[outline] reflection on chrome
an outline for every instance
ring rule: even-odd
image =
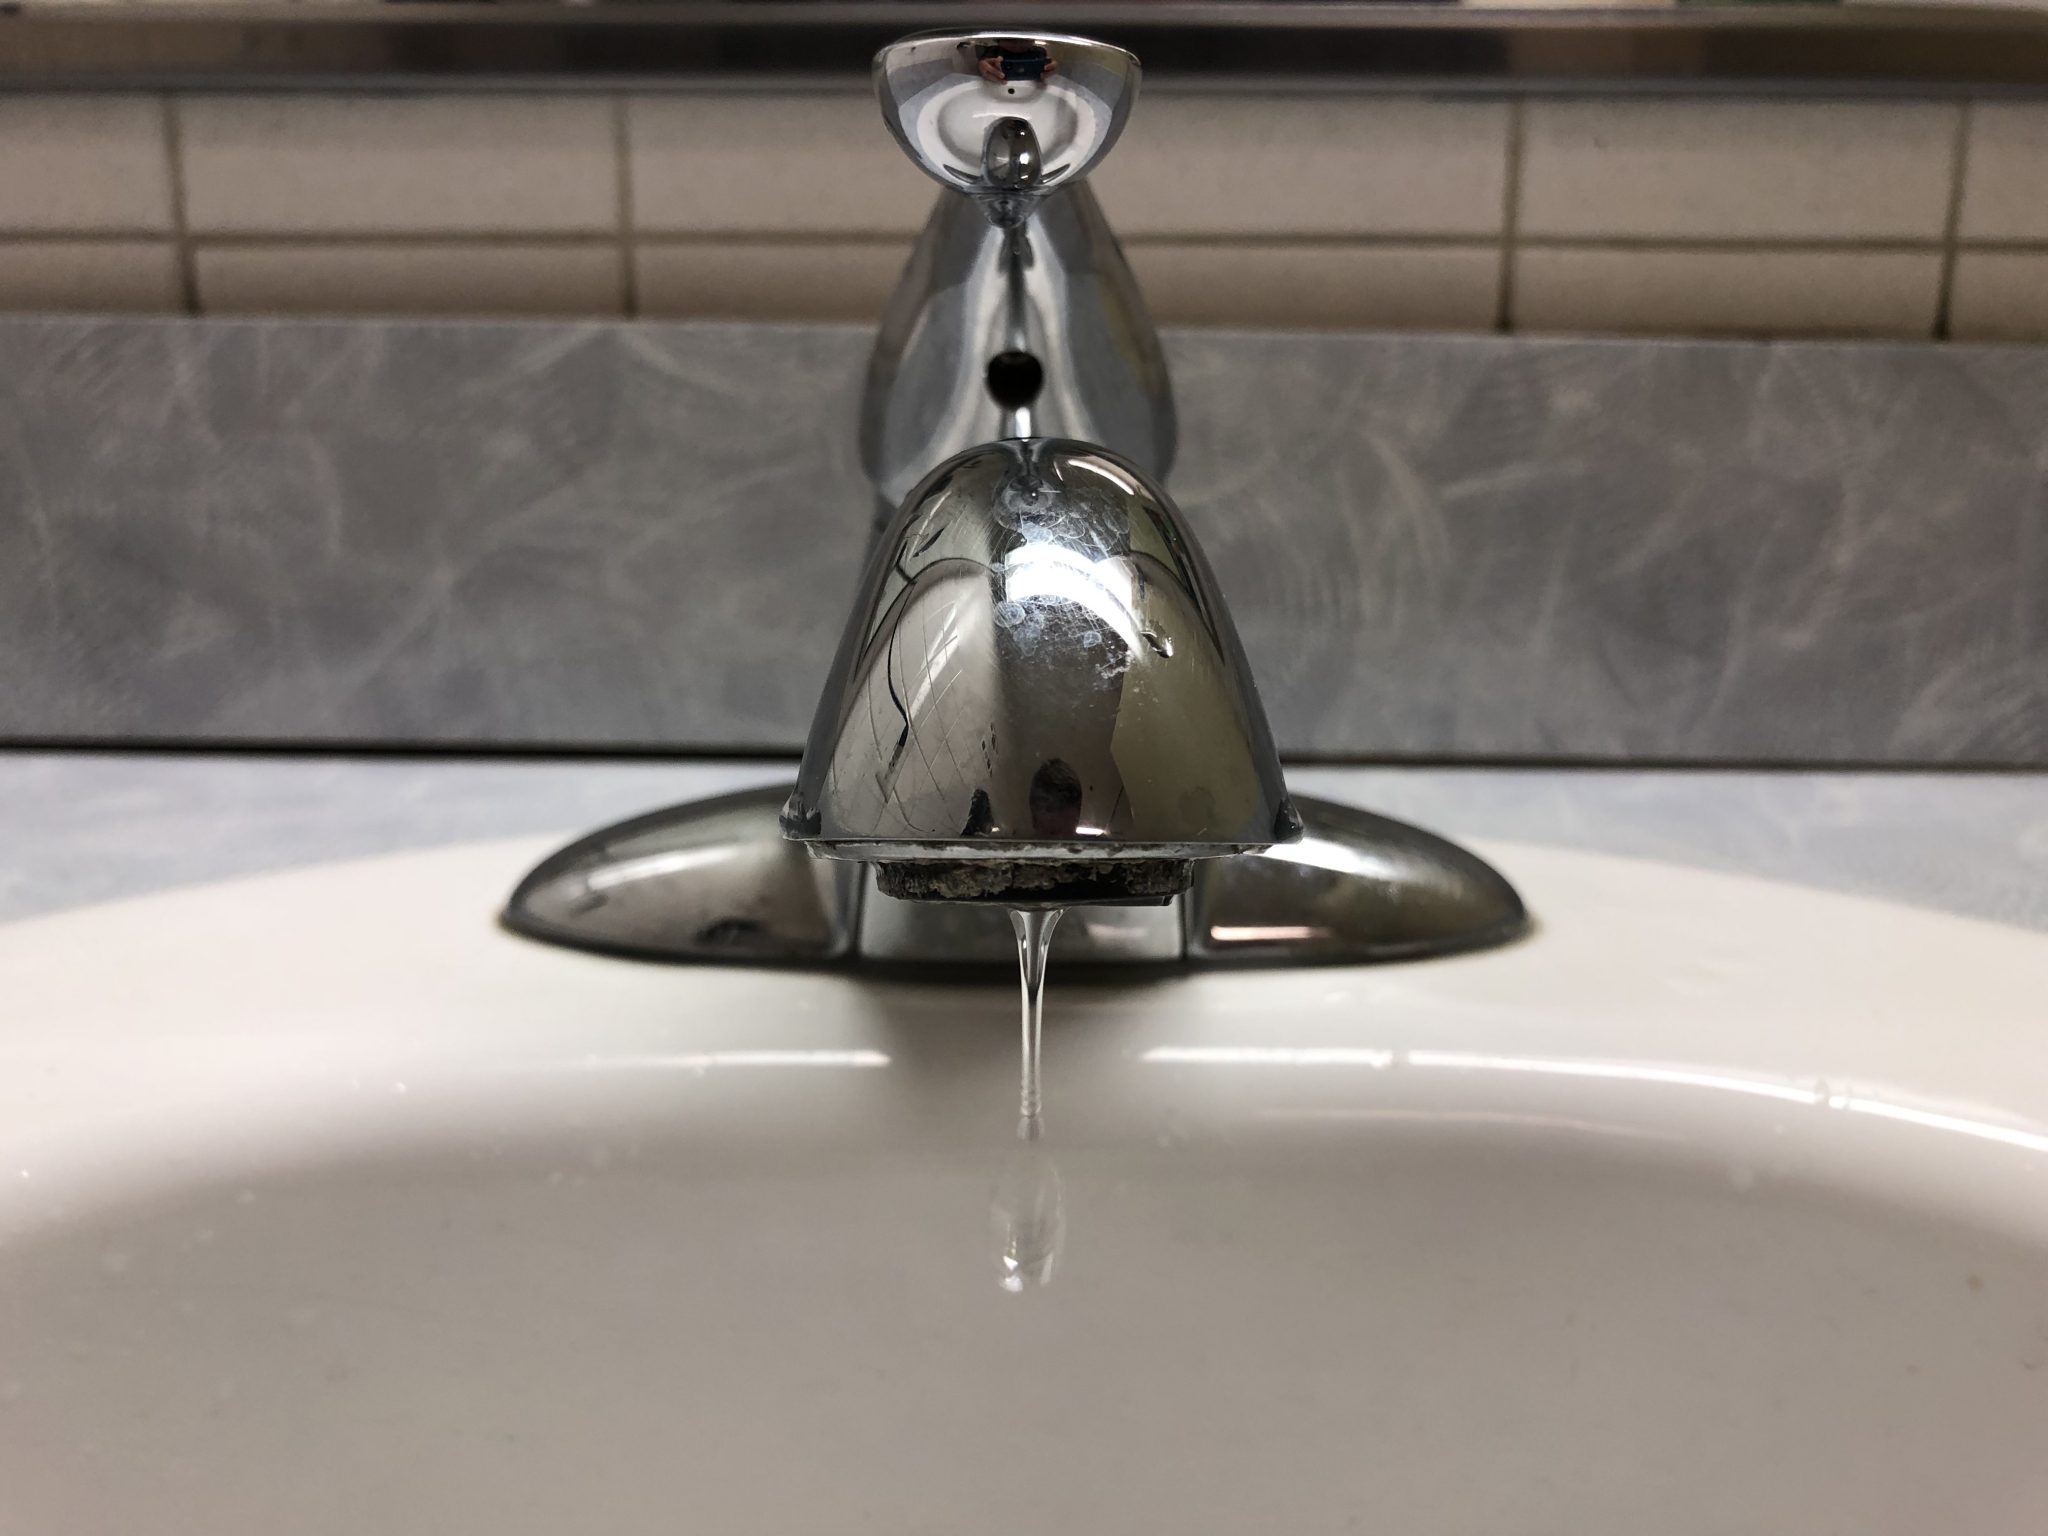
[[[1167,897],[1187,888],[1194,859],[1220,859],[1294,837],[1299,828],[1247,666],[1211,573],[1166,494],[1106,451],[1079,442],[987,442],[947,461],[916,488],[882,533],[824,691],[782,825],[792,838],[831,858],[877,862],[876,884],[886,895],[951,900],[1037,899],[1048,888],[1085,900]]]
[[[741,851],[717,843],[623,859],[589,872],[583,883],[588,891],[603,891],[642,880],[657,879],[709,868],[731,862]]]
[[[1136,607],[1141,582],[1132,563],[1120,555],[1094,560],[1077,551],[1047,543],[1023,545],[1006,556],[995,569],[1001,580],[1004,600],[1020,604],[1043,598],[1069,603],[1094,616],[1119,636],[1128,651],[1137,652],[1142,642]]]
[[[1208,930],[1210,941],[1219,944],[1259,944],[1307,941],[1326,937],[1330,930],[1320,925],[1290,924],[1269,924],[1247,925],[1212,924]]]
[[[1746,1095],[1808,1107],[1858,1114],[1980,1139],[2033,1152],[2048,1153],[2048,1131],[1832,1089],[1825,1083],[1803,1086],[1783,1080],[1653,1063],[1431,1050],[1398,1051],[1355,1047],[1225,1046],[1160,1046],[1146,1050],[1139,1059],[1146,1064],[1213,1066],[1358,1067],[1384,1071],[1395,1068],[1512,1073],[1695,1088]]]
[[[1320,869],[1343,875],[1390,882],[1400,877],[1403,871],[1400,863],[1389,851],[1369,844],[1317,836],[1311,832],[1295,844],[1278,846],[1268,851],[1268,856],[1299,867]]]

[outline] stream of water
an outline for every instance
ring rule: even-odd
[[[1011,916],[1019,957],[1021,1006],[1021,1051],[1018,1137],[1023,1141],[1036,1141],[1042,1133],[1042,1088],[1041,1083],[1043,1007],[1050,941],[1063,910],[1012,909]]]

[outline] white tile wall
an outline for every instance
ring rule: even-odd
[[[557,315],[624,314],[624,274],[617,245],[593,242],[461,244],[367,242],[347,245],[260,245],[201,248],[196,255],[197,288],[202,308],[217,313],[325,313],[346,314]]]
[[[0,96],[0,232],[170,231],[173,217],[163,104],[149,96]]]
[[[876,240],[651,242],[639,244],[634,253],[639,313],[677,318],[767,319],[874,322],[910,255],[909,237]]]
[[[1126,249],[1156,321],[1168,324],[1427,329],[1473,331],[1493,328],[1499,301],[1501,251],[1495,246],[1307,244],[1190,241],[1131,243]]]
[[[1511,320],[1516,329],[1545,332],[1769,336],[1798,335],[1924,337],[1931,336],[1939,301],[1941,262],[1939,252],[1656,250],[1523,248],[1516,252]]]
[[[25,311],[56,310],[76,312],[160,312],[183,307],[176,249],[171,241],[95,241],[49,240],[28,242],[0,242],[0,310]]]
[[[1638,98],[1583,101],[1531,101],[1525,109],[1518,226],[1528,236],[1711,240],[1942,238],[1947,213],[1959,107],[1943,103]]]
[[[614,107],[604,99],[575,95],[384,97],[269,96],[190,98],[179,104],[188,227],[195,233],[543,233],[617,230],[621,218]]]
[[[2033,240],[2048,241],[2048,102],[1983,102],[1972,107],[1971,137],[1964,176],[1960,230],[1964,239]]]
[[[2048,251],[1964,251],[1958,258],[1951,302],[1951,334],[1958,340],[2011,341],[2048,341]]]
[[[824,93],[634,97],[628,104],[628,145],[634,222],[639,229],[700,234],[806,232],[845,234],[912,234],[923,224],[937,188],[891,140],[868,95]]]
[[[1124,236],[1499,235],[1504,219],[1509,107],[1504,103],[1307,94],[1295,96],[1169,95],[1146,96],[1118,144],[1091,179],[1115,228]]]
[[[1182,95],[1151,90],[1095,183],[1162,319],[1180,323],[1493,329],[1503,314],[1514,327],[1690,333],[1996,336],[2048,341],[2040,263],[2048,257],[2048,103],[1635,97],[1511,102],[1347,94]],[[0,307],[610,314],[872,319],[934,194],[891,142],[863,93],[254,95],[0,96]]]

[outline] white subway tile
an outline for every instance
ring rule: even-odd
[[[640,230],[701,234],[748,233],[908,234],[920,228],[940,188],[915,167],[889,136],[872,96],[863,92],[682,94],[636,97],[629,100],[629,154],[634,226]]]
[[[1951,301],[1950,332],[1956,340],[2048,342],[2048,253],[1965,250],[1958,254]]]
[[[0,232],[170,231],[173,220],[163,106],[159,98],[136,95],[0,95]]]
[[[179,104],[189,226],[203,233],[551,233],[618,229],[620,219],[613,105],[602,99],[576,95],[288,96],[190,97]]]
[[[1511,317],[1515,330],[1696,335],[1846,335],[1926,338],[1932,335],[1940,281],[1940,256],[1934,252],[1705,251],[1693,249],[1522,249],[1516,253]]]
[[[1979,102],[1973,106],[1959,229],[1963,239],[2048,239],[2048,102]]]
[[[1147,241],[1126,247],[1155,319],[1164,324],[1240,326],[1490,330],[1496,318],[1501,260],[1498,248],[1435,245],[1397,246]]]
[[[1641,99],[1530,101],[1525,108],[1518,228],[1527,236],[1671,239],[1939,239],[1945,231],[1959,107],[1939,102]]]
[[[623,312],[623,276],[618,245],[608,242],[535,244],[426,244],[394,243],[201,246],[196,253],[196,275],[201,308],[209,313],[446,315],[615,315]]]
[[[876,322],[910,255],[907,239],[870,241],[695,241],[642,243],[634,252],[639,312],[651,316],[697,318]]]
[[[183,309],[175,248],[170,241],[128,241],[0,240],[0,311],[165,312]]]
[[[1503,223],[1508,111],[1504,103],[1308,94],[1296,95],[1142,95],[1121,139],[1090,179],[1119,235],[1432,234],[1482,236],[1499,231]]]

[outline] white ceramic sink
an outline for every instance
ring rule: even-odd
[[[1528,943],[1489,954],[1395,969],[1209,974],[1117,989],[1055,986],[1047,1039],[1048,1137],[1035,1154],[1015,1145],[1013,994],[846,976],[646,967],[531,946],[492,927],[494,903],[553,838],[310,868],[0,927],[0,1531],[9,1536],[520,1536],[524,1533],[1400,1532],[1404,1536],[2038,1535],[2048,1515],[2048,936],[1876,902],[1596,855],[1487,845],[1543,924]],[[1001,1260],[1064,1232],[1048,1282],[1006,1291]]]

